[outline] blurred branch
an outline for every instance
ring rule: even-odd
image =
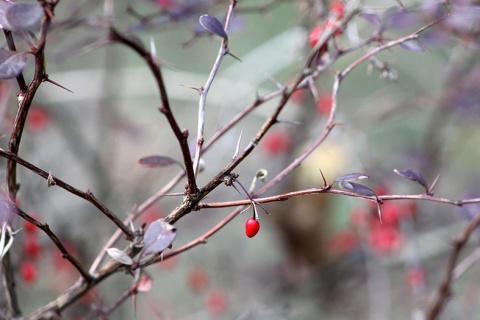
[[[425,319],[430,320],[438,319],[443,307],[445,306],[446,301],[451,295],[450,288],[455,277],[455,270],[460,253],[467,243],[471,235],[480,225],[480,215],[476,215],[468,224],[460,236],[453,242],[454,246],[447,266],[447,270],[444,279],[438,288],[428,306]]]

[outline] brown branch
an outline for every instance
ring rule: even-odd
[[[6,151],[0,148],[0,157],[5,158],[14,163],[17,163],[33,172],[42,177],[51,183],[77,196],[84,199],[92,204],[96,207],[106,216],[121,229],[125,236],[127,240],[132,241],[134,238],[133,232],[112,212],[104,205],[93,195],[91,191],[84,192],[57,178],[53,176],[49,173],[41,169],[19,157],[12,152]]]
[[[187,186],[187,195],[193,195],[197,194],[198,190],[195,177],[192,159],[189,149],[188,140],[188,130],[181,130],[171,109],[161,69],[156,60],[149,51],[148,51],[140,44],[121,34],[112,26],[110,29],[109,39],[122,44],[130,48],[143,58],[145,62],[149,67],[156,81],[160,95],[162,106],[159,108],[160,112],[164,114],[171,128],[174,133],[179,144],[182,154],[188,181]]]

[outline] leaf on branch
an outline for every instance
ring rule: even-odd
[[[179,163],[175,160],[169,157],[165,156],[154,155],[154,156],[145,157],[138,160],[138,163],[143,166],[149,168],[155,168],[166,167],[174,164],[178,164]]]
[[[421,173],[411,169],[407,169],[403,170],[394,169],[394,172],[398,175],[409,180],[414,181],[420,184],[421,185],[428,191],[428,186],[425,179],[424,178]]]
[[[0,48],[0,79],[4,79],[13,78],[20,74],[23,70],[26,64],[26,53],[22,52],[18,52],[6,50]]]
[[[144,245],[141,256],[142,257],[149,254],[155,254],[160,253],[169,247],[170,247],[176,236],[176,229],[170,224],[166,222],[162,219],[158,219],[150,224],[148,228],[145,233],[144,240]]]
[[[369,176],[363,173],[349,173],[336,178],[334,181],[334,183],[338,182],[347,181],[354,181],[364,179],[368,179],[369,177]]]
[[[106,251],[109,256],[115,260],[125,265],[133,265],[134,261],[131,258],[131,257],[121,250],[117,248],[111,247],[113,248],[108,248]]]
[[[380,18],[377,14],[369,12],[363,12],[360,14],[360,18],[361,17],[372,24],[379,29],[381,26],[381,22]]]
[[[225,31],[223,26],[220,21],[216,18],[207,14],[203,14],[205,15],[200,16],[199,21],[202,27],[209,32],[215,34],[220,37],[226,40],[228,40],[228,36]]]
[[[359,195],[368,196],[373,196],[377,197],[374,191],[368,187],[364,185],[352,182],[345,181],[345,180],[340,182],[339,186],[343,189]]]
[[[424,50],[423,46],[418,41],[412,40],[413,41],[408,41],[400,43],[400,47],[408,51],[421,52],[425,51]]]
[[[44,11],[41,5],[37,4],[16,3],[7,7],[3,15],[3,21],[5,25],[2,24],[2,28],[19,31],[20,30],[24,30],[33,27],[38,24],[43,17]]]

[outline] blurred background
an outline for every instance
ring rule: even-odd
[[[155,284],[152,290],[137,297],[135,309],[129,300],[110,317],[120,319],[422,319],[422,311],[444,276],[453,241],[480,207],[472,204],[461,208],[432,202],[394,201],[383,204],[384,224],[379,224],[375,205],[363,200],[334,195],[315,195],[263,206],[269,214],[260,209],[261,231],[250,240],[244,234],[244,221],[252,215],[251,209],[240,215],[203,245],[147,269]],[[322,171],[328,182],[349,172],[364,172],[371,177],[364,183],[379,194],[423,194],[422,186],[397,176],[393,170],[410,168],[422,173],[429,185],[439,176],[434,195],[451,199],[478,197],[480,67],[478,55],[479,7],[474,2],[457,1],[449,19],[431,31],[421,34],[421,47],[393,47],[353,71],[341,84],[338,99],[338,125],[326,141],[289,177],[268,194],[323,186]],[[152,155],[166,155],[181,161],[180,150],[164,116],[158,110],[160,103],[154,80],[143,60],[125,46],[105,43],[107,32],[103,1],[60,1],[47,43],[47,71],[50,78],[74,92],[68,92],[48,83],[42,84],[30,111],[19,156],[83,191],[88,189],[121,218],[158,191],[178,173],[176,168],[149,169],[138,165],[138,159]],[[259,96],[278,90],[272,79],[288,85],[302,69],[309,51],[309,32],[327,18],[331,1],[239,1],[229,33],[229,48],[242,62],[226,56],[207,98],[206,139]],[[194,144],[199,93],[184,86],[203,86],[216,57],[221,41],[200,28],[197,17],[208,12],[223,22],[230,1],[200,0],[121,1],[114,1],[112,19],[116,28],[134,35],[147,47],[154,43],[157,55],[161,60],[170,101],[180,126],[189,130]],[[268,180],[301,154],[323,130],[329,112],[334,75],[372,48],[363,48],[340,58],[314,84],[319,96],[316,102],[310,90],[297,91],[280,117],[300,124],[280,123],[274,127],[246,161],[235,171],[247,188],[258,169],[268,169]],[[48,225],[85,265],[90,265],[116,227],[87,202],[47,183],[26,169],[18,167],[20,208]],[[23,226],[12,249],[23,310],[26,314],[51,301],[75,282],[78,276],[45,235]],[[199,186],[204,185],[230,161],[241,133],[244,147],[275,108],[275,99],[261,106],[217,142],[204,156],[205,169],[199,176]],[[416,10],[396,20],[385,35],[385,42],[407,35],[433,19],[438,9],[436,1],[361,1],[362,10],[386,22],[400,3]],[[455,282],[452,298],[443,314],[444,319],[477,319],[480,270],[476,263]],[[132,283],[131,277],[119,274],[109,278],[65,313],[65,319],[92,319],[94,314],[86,311],[89,305],[112,305]],[[191,213],[176,224],[178,236],[174,243],[175,249],[208,231],[233,209],[208,209]],[[17,83],[11,80],[1,82],[2,147],[6,149],[16,110]],[[356,17],[336,40],[338,48],[345,48],[371,36],[376,31],[371,19]],[[137,226],[165,216],[181,202],[181,197],[169,196],[158,201],[136,222]],[[232,189],[222,185],[205,200],[211,202],[246,198]],[[474,254],[477,234],[460,259]],[[31,79],[34,61],[30,57],[25,77]],[[171,192],[184,192],[183,180]],[[19,50],[29,48],[17,39]],[[347,8],[357,2],[346,1]]]

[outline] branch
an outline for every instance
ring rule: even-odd
[[[0,148],[0,156],[9,160],[10,162],[17,163],[35,173],[48,181],[73,194],[79,197],[84,199],[92,204],[96,207],[106,216],[121,229],[125,236],[127,240],[132,241],[134,238],[133,232],[112,212],[104,205],[93,195],[91,191],[84,192],[53,176],[49,173],[24,160],[11,152],[6,151]]]
[[[450,288],[455,275],[454,273],[458,258],[462,249],[465,247],[471,234],[480,226],[480,215],[476,215],[468,224],[458,239],[454,240],[454,247],[449,260],[446,273],[444,279],[438,288],[431,300],[427,309],[426,318],[428,320],[433,320],[438,318],[443,307],[444,307],[446,300],[450,297],[451,293]]]
[[[205,111],[206,107],[206,101],[208,93],[222,61],[225,55],[229,53],[228,43],[228,39],[222,39],[221,45],[215,62],[210,73],[205,85],[199,90],[200,94],[198,113],[197,143],[196,148],[194,159],[194,172],[197,173],[198,169],[199,162],[202,151],[202,146],[204,142]],[[225,31],[228,35],[228,31],[233,14],[233,11],[238,0],[231,0],[228,11],[224,28]]]
[[[68,251],[59,239],[51,230],[48,224],[41,223],[23,211],[12,203],[8,204],[13,207],[16,214],[27,221],[33,224],[47,234],[47,235],[55,244],[62,254],[62,258],[64,258],[72,264],[77,270],[81,275],[86,282],[92,281],[92,277],[90,275],[81,265],[78,260],[75,259]]]
[[[162,106],[159,108],[160,112],[164,114],[168,121],[170,126],[178,141],[182,154],[188,181],[187,188],[187,192],[189,195],[193,195],[197,193],[197,189],[192,159],[189,149],[188,142],[188,130],[181,130],[172,112],[165,85],[163,78],[162,72],[160,67],[151,53],[138,43],[127,37],[121,34],[112,26],[110,29],[109,40],[123,44],[131,49],[141,56],[149,67],[156,81],[160,95]]]

